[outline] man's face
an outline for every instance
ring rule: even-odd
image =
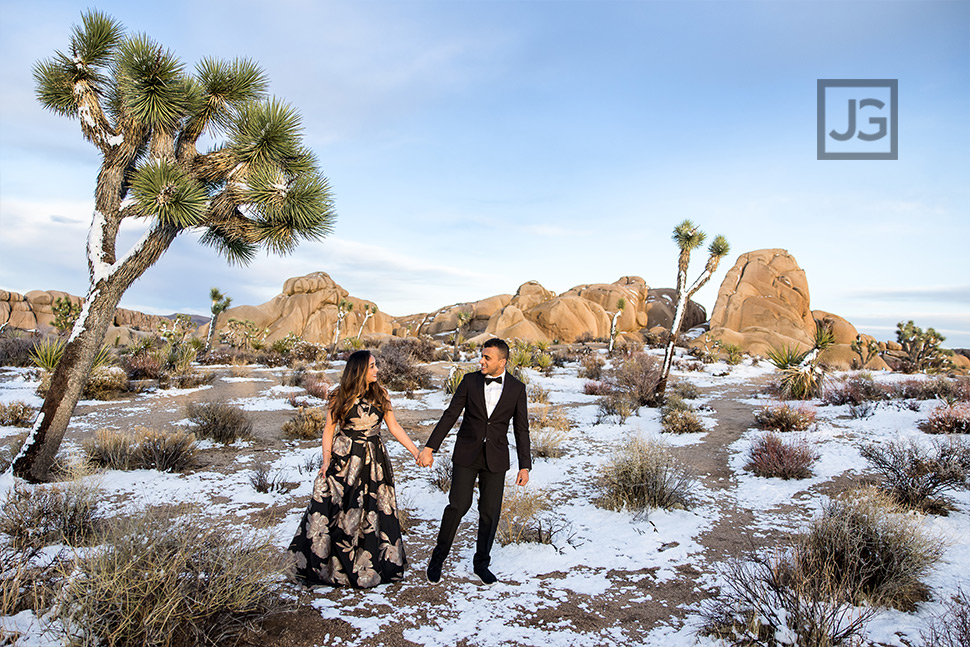
[[[500,351],[497,348],[491,347],[483,349],[481,358],[479,361],[482,373],[491,377],[496,377],[502,374],[505,370],[507,360],[501,357]]]

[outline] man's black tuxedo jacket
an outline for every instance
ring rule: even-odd
[[[465,375],[460,383],[450,404],[429,437],[426,446],[436,451],[463,411],[464,415],[456,437],[453,458],[455,464],[470,467],[484,447],[486,463],[490,472],[504,472],[510,468],[508,429],[511,420],[515,437],[519,469],[531,469],[531,454],[525,385],[508,373],[504,374],[503,392],[490,417],[488,416],[484,392],[485,376],[480,370]]]

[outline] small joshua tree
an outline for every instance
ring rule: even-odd
[[[357,335],[357,339],[359,340],[362,334],[364,328],[367,322],[372,316],[378,312],[378,308],[376,305],[370,306],[364,305],[364,317]]]
[[[81,305],[73,304],[68,298],[59,297],[54,302],[52,306],[52,311],[54,315],[53,325],[61,334],[72,329],[82,309]]]
[[[689,220],[685,220],[673,230],[672,238],[679,248],[677,284],[677,298],[674,317],[671,326],[669,339],[666,346],[661,375],[655,391],[654,402],[659,403],[663,402],[666,385],[673,359],[675,346],[690,298],[710,279],[717,268],[721,259],[729,253],[730,248],[728,242],[722,235],[718,235],[708,247],[709,255],[705,268],[695,281],[688,288],[687,273],[691,252],[702,244],[707,235]]]
[[[614,348],[617,331],[617,323],[618,319],[626,307],[626,303],[625,299],[621,298],[616,303],[617,311],[612,316],[608,351],[611,355]]]
[[[850,346],[851,350],[859,356],[859,359],[853,362],[860,369],[865,367],[879,352],[878,342],[873,339],[866,339],[859,333],[855,340],[851,342]]]
[[[342,297],[337,306],[337,319],[335,327],[334,336],[331,348],[331,356],[335,354],[336,347],[340,337],[340,333],[343,321],[349,312],[351,312],[354,306],[353,302],[351,302],[343,298]]]
[[[911,371],[931,373],[938,372],[944,372],[952,367],[950,357],[954,353],[950,350],[941,348],[940,344],[946,339],[932,328],[928,328],[925,332],[911,320],[905,323],[901,322],[897,323],[897,340],[906,356],[905,368],[907,372]]]
[[[219,315],[227,310],[230,306],[232,300],[230,296],[225,295],[216,287],[211,287],[210,292],[211,308],[210,306],[211,315],[205,349],[206,354],[211,350],[217,326],[217,322]]]
[[[253,61],[204,59],[191,72],[176,55],[144,34],[127,35],[121,23],[93,9],[82,14],[80,25],[75,25],[67,48],[33,66],[37,100],[47,109],[77,121],[82,134],[102,156],[94,193],[93,214],[87,240],[88,290],[83,307],[53,377],[39,417],[12,466],[15,475],[34,481],[45,480],[122,295],[162,256],[181,233],[201,232],[200,242],[223,253],[230,262],[251,263],[261,248],[283,255],[294,250],[303,239],[317,240],[329,233],[335,216],[330,190],[312,152],[303,144],[299,113],[278,99],[267,99],[268,79]],[[144,235],[128,250],[119,249],[118,235],[125,220],[138,218],[147,224]],[[212,138],[210,151],[200,154],[197,144]]]

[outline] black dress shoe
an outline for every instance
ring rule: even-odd
[[[479,567],[474,569],[474,573],[479,577],[483,584],[488,585],[494,584],[498,581],[495,575],[486,567]]]
[[[435,584],[441,580],[442,562],[432,559],[429,563],[427,567],[426,573],[428,581]]]

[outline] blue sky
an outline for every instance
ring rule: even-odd
[[[147,32],[192,66],[205,56],[253,58],[265,68],[274,93],[302,111],[306,137],[333,187],[339,216],[333,236],[284,258],[262,256],[249,268],[230,267],[187,234],[126,293],[122,306],[157,313],[208,311],[208,288],[217,285],[241,305],[272,299],[288,277],[324,270],[354,295],[371,300],[397,316],[513,291],[529,279],[560,293],[575,285],[640,275],[654,288],[674,285],[676,251],[669,233],[684,217],[728,238],[733,250],[713,280],[695,297],[711,311],[724,272],[746,251],[778,247],[791,252],[808,275],[812,307],[836,313],[881,339],[893,339],[896,321],[911,319],[944,333],[949,347],[970,346],[970,2],[558,2],[321,2],[280,0],[275,2],[9,2],[0,1],[0,290],[60,289],[83,295],[87,287],[84,247],[99,159],[74,122],[43,110],[33,97],[32,63],[66,47],[71,27],[89,5],[110,13],[134,32]],[[816,85],[819,78],[899,79],[899,160],[819,161],[816,157]],[[704,259],[699,253],[689,274],[697,275]]]

